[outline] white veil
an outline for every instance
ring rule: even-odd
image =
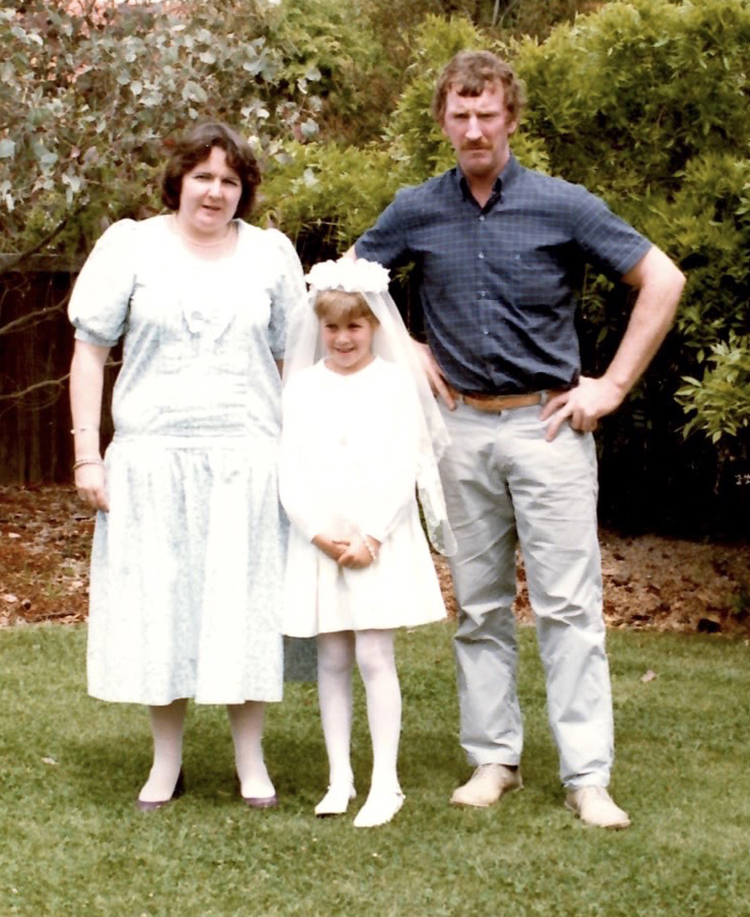
[[[362,294],[379,323],[373,338],[373,352],[381,358],[396,364],[406,371],[413,380],[420,407],[420,428],[417,476],[417,489],[428,535],[434,548],[442,554],[451,555],[456,551],[456,542],[448,521],[443,491],[438,472],[438,463],[449,443],[449,436],[426,377],[419,362],[411,339],[395,304],[388,291],[389,272],[378,263],[345,257],[337,261],[326,261],[315,264],[306,276],[310,289],[307,300],[299,304],[290,317],[283,373],[284,384],[299,371],[312,365],[325,356],[320,331],[320,323],[313,309],[316,293],[329,289]]]

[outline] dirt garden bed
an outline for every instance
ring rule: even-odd
[[[750,636],[750,544],[703,544],[654,536],[624,537],[602,530],[605,617],[609,626]],[[0,487],[0,627],[45,621],[80,623],[87,617],[88,561],[94,518],[69,486],[44,486],[40,487]],[[456,613],[447,563],[438,556],[436,563],[449,612]],[[522,568],[519,564],[520,593],[516,604],[519,620],[529,622],[531,618]]]

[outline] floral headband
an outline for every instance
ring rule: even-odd
[[[316,263],[306,276],[309,286],[316,290],[340,290],[344,292],[380,294],[388,292],[389,276],[388,270],[378,263],[362,259],[344,257],[336,261],[332,260]]]

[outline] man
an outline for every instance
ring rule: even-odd
[[[516,691],[516,636],[511,606],[515,595],[515,548],[520,544],[546,677],[549,720],[558,749],[567,807],[588,824],[623,829],[631,822],[607,792],[614,751],[611,693],[602,610],[602,586],[596,515],[597,477],[593,431],[600,419],[618,407],[657,351],[671,324],[685,279],[669,258],[583,188],[520,167],[508,143],[518,124],[522,98],[519,82],[510,67],[488,52],[461,52],[447,65],[437,84],[433,112],[456,152],[457,167],[417,187],[403,189],[349,254],[391,265],[413,259],[419,276],[427,345],[416,345],[433,388],[440,397],[453,444],[442,468],[450,518],[459,547],[451,565],[460,616],[455,641],[462,744],[475,771],[467,783],[453,792],[452,804],[486,807],[521,785],[522,722]],[[602,378],[582,377],[574,324],[575,294],[587,263],[638,290],[626,334]]]

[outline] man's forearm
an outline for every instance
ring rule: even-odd
[[[685,277],[673,262],[658,248],[653,247],[630,273],[623,278],[625,282],[638,288],[638,293],[626,331],[614,357],[604,375],[605,379],[616,387],[624,398],[645,370],[658,350],[671,326],[685,282]]]

